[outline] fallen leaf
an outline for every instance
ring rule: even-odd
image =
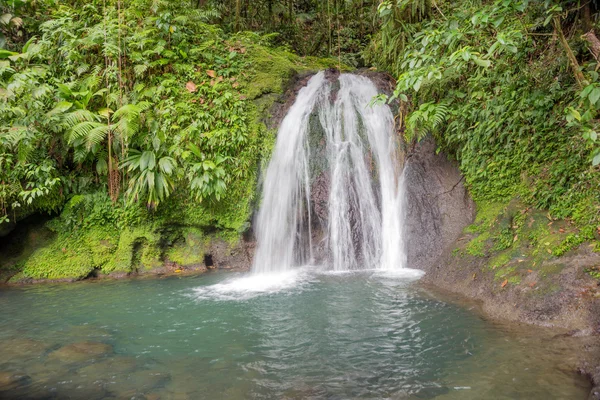
[[[547,249],[547,252],[550,254],[552,254],[552,250],[551,249]]]
[[[513,239],[513,242],[516,242],[518,239],[518,235],[515,235]]]
[[[208,75],[212,78],[216,78],[216,72],[213,70],[208,70],[206,71]]]
[[[530,269],[529,268],[528,273],[533,273],[534,271]]]
[[[474,273],[472,279],[475,280],[476,278],[476,273]]]
[[[561,229],[560,227],[559,232],[564,233],[565,231],[562,227]]]
[[[529,285],[532,289],[536,284],[536,282],[534,282]]]
[[[508,280],[507,279],[502,283],[501,287],[503,288],[508,284]]]
[[[232,87],[235,88],[239,87],[239,83],[238,82],[234,82],[236,83],[233,83]]]
[[[191,93],[193,93],[197,91],[197,87],[195,83],[191,81],[188,81],[186,85],[186,89]]]

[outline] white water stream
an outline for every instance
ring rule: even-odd
[[[403,182],[398,156],[394,118],[388,105],[369,105],[378,92],[376,86],[366,77],[348,74],[340,75],[338,82],[330,82],[322,71],[312,78],[302,90],[280,126],[273,156],[265,175],[262,201],[255,226],[258,245],[253,267],[254,273],[277,273],[289,271],[294,267],[314,263],[315,248],[325,248],[327,267],[334,271],[372,269],[401,272],[407,264],[402,230]],[[317,222],[311,198],[311,191],[317,176],[326,176],[328,187],[328,213],[322,235],[315,235]],[[323,241],[322,246],[315,242],[315,237]],[[315,148],[315,136],[319,148]]]

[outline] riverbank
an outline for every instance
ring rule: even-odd
[[[425,141],[410,150],[406,164],[407,194],[407,232],[409,265],[426,271],[421,283],[479,302],[483,312],[491,318],[563,330],[567,337],[585,337],[589,339],[578,366],[580,373],[587,375],[596,387],[592,392],[590,399],[600,399],[600,345],[600,277],[597,272],[600,261],[597,234],[580,230],[572,221],[551,218],[548,212],[528,207],[517,197],[503,203],[481,203],[476,205],[471,198],[456,164],[437,152],[433,141]]]

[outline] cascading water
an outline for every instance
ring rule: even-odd
[[[315,237],[324,242],[325,262],[335,271],[366,269],[395,270],[404,268],[406,260],[402,235],[402,208],[403,194],[401,170],[398,159],[394,119],[389,106],[370,104],[378,92],[372,81],[365,77],[347,74],[341,74],[337,82],[330,82],[322,71],[312,78],[302,90],[280,126],[274,153],[265,176],[262,201],[255,225],[258,246],[252,270],[257,273],[284,272],[295,266],[314,263]],[[327,182],[327,212],[315,217],[315,206],[311,193],[316,182]],[[324,233],[320,237],[315,233],[320,230]]]

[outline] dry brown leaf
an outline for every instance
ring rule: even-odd
[[[217,75],[215,71],[213,70],[208,70],[206,71],[208,75],[212,78],[216,78]]]
[[[501,287],[503,288],[508,284],[508,280],[507,279],[502,283]]]
[[[188,81],[186,85],[186,89],[191,93],[193,93],[197,91],[197,87],[195,83],[191,81]]]
[[[529,285],[532,289],[536,284],[536,282],[534,282]]]

